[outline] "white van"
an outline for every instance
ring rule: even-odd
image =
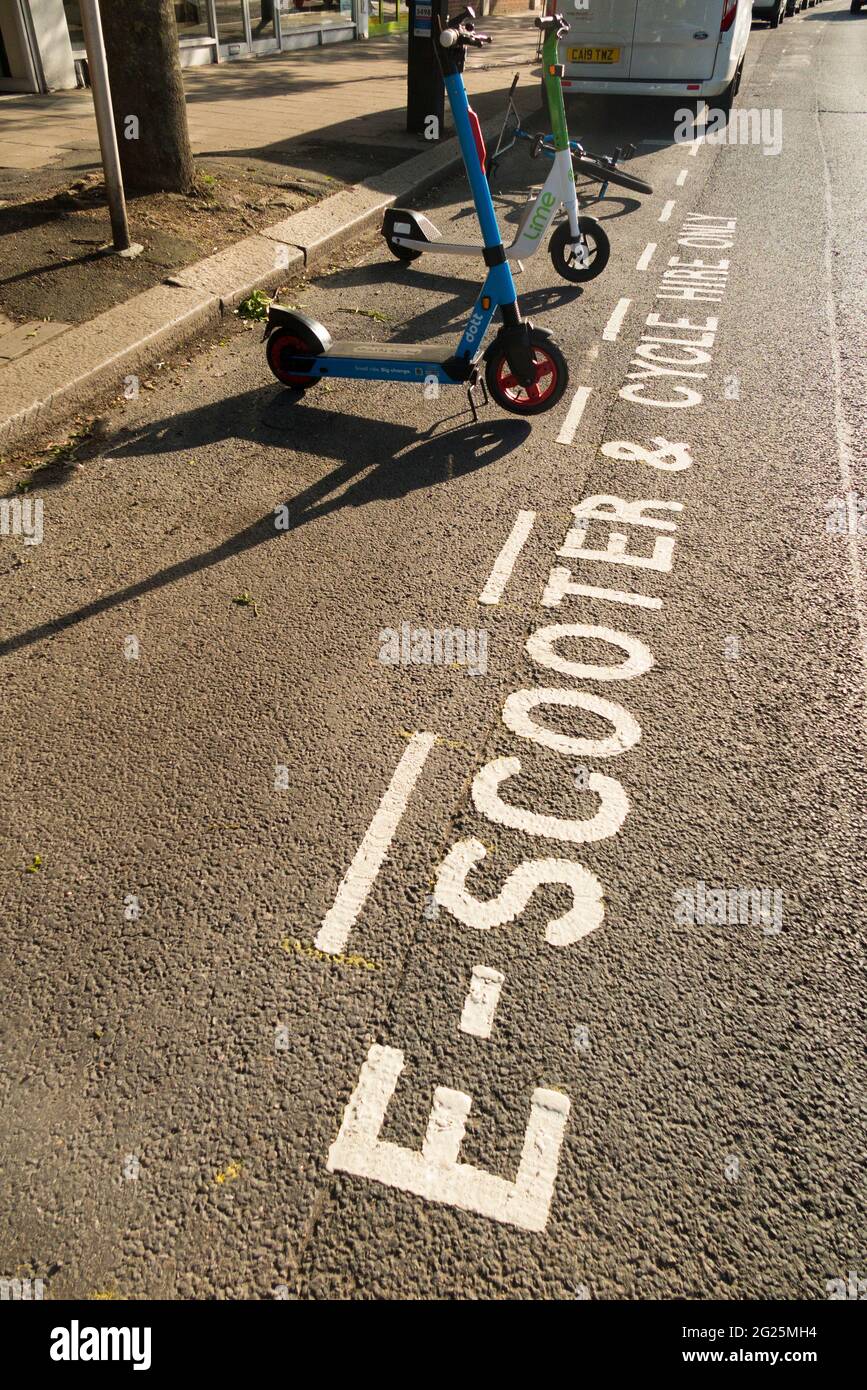
[[[567,0],[564,17],[569,19],[571,30],[560,46],[564,65],[563,87],[566,92],[647,95],[694,99],[713,98],[713,106],[727,108],[737,90],[751,27],[752,6],[750,0]]]

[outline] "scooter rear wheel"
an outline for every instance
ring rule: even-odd
[[[266,346],[266,357],[269,367],[274,375],[283,385],[296,389],[305,390],[317,381],[318,377],[311,375],[301,375],[290,371],[282,364],[288,359],[300,356],[318,356],[322,346],[296,332],[277,329],[268,339]]]
[[[387,238],[386,243],[391,253],[399,260],[405,263],[411,262],[423,255],[421,251],[398,244]]]
[[[534,349],[535,379],[528,388],[517,382],[504,350],[497,350],[487,359],[485,377],[490,396],[506,411],[524,416],[540,414],[552,408],[561,398],[568,383],[568,365],[562,352],[552,339],[534,330],[530,339]]]
[[[579,226],[586,249],[586,255],[583,261],[577,258],[573,249],[579,246],[572,237],[568,219],[560,223],[555,229],[549,241],[549,252],[554,268],[562,278],[577,283],[588,281],[601,274],[608,262],[610,255],[610,242],[602,226],[594,217],[582,216],[579,220]]]

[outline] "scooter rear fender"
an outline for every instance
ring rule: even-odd
[[[276,303],[269,304],[265,336],[266,340],[277,329],[288,331],[299,328],[314,338],[319,345],[319,352],[324,354],[332,345],[332,338],[329,332],[320,322],[301,312]]]

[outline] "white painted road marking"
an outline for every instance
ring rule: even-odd
[[[659,217],[659,222],[663,223],[669,220],[676,205],[674,200],[668,200],[665,204]]]
[[[649,243],[640,257],[636,265],[636,269],[640,271],[644,271],[648,269],[651,260],[655,252],[657,243]]]
[[[628,310],[632,302],[630,298],[621,298],[612,313],[602,335],[603,341],[616,341]]]
[[[342,952],[389,849],[393,836],[426,760],[437,740],[437,735],[427,732],[415,732],[400,760],[360,846],[338,889],[334,904],[326,915],[315,939],[316,948],[331,954]]]
[[[844,370],[834,293],[834,272],[832,260],[832,246],[834,241],[835,219],[827,153],[820,124],[817,120],[816,127],[819,147],[822,154],[826,227],[830,229],[825,236],[824,252],[825,288],[825,306],[829,332],[834,384],[833,398],[839,474],[849,521],[846,540],[855,611],[859,630],[862,664],[867,677],[867,606],[862,565],[858,542],[859,524],[857,479],[855,474],[856,458],[856,442],[844,408]]]
[[[557,438],[557,444],[571,445],[580,422],[588,399],[592,391],[592,388],[582,386],[577,389]]]
[[[536,512],[523,510],[518,513],[517,519],[508,538],[498,556],[488,579],[479,597],[479,602],[485,604],[497,604],[501,597],[509,580],[518,557],[532,529],[536,516]]]
[[[581,623],[553,624],[536,629],[526,641],[525,650],[534,663],[575,679],[590,679],[606,681],[630,680],[650,670],[654,663],[651,651],[640,639],[606,626]],[[619,648],[626,653],[627,659],[619,664],[608,666],[596,663],[585,663],[567,659],[554,646],[559,640],[571,637],[602,641]]]
[[[349,1100],[338,1135],[329,1152],[326,1168],[365,1178],[530,1231],[545,1230],[570,1103],[566,1094],[541,1088],[534,1090],[517,1176],[513,1182],[457,1160],[472,1099],[465,1093],[437,1086],[421,1152],[379,1139],[385,1116],[404,1065],[404,1055],[399,1049],[373,1044],[363,1065],[356,1088]]]
[[[688,169],[682,169],[679,174],[675,184],[679,187],[683,187],[688,176]]]
[[[565,567],[554,567],[551,571],[542,599],[543,607],[558,607],[564,596],[569,595],[597,598],[613,602],[659,610],[662,606],[662,599],[608,588],[571,582],[571,571]]]
[[[524,738],[571,758],[597,757],[601,759],[619,756],[640,742],[641,729],[634,717],[620,704],[582,690],[551,688],[535,688],[515,691],[508,696],[504,704],[502,715],[504,725],[519,737]],[[531,711],[538,705],[549,705],[589,711],[607,720],[614,732],[603,738],[587,738],[550,729],[531,717]]]
[[[501,972],[486,966],[477,965],[473,969],[469,991],[465,1000],[459,1026],[461,1031],[472,1036],[486,1039],[490,1037],[494,1016],[505,977]]]
[[[478,813],[492,822],[531,836],[553,839],[567,843],[586,844],[613,837],[620,829],[630,810],[629,799],[620,781],[597,773],[591,773],[587,781],[587,791],[599,797],[599,808],[590,818],[579,820],[532,812],[518,805],[507,803],[499,795],[499,784],[519,776],[522,766],[519,758],[499,758],[491,761],[477,772],[471,787],[473,803]],[[569,756],[596,756],[596,741],[575,739],[566,750]],[[573,692],[581,696],[583,706],[595,713],[600,712],[598,698],[579,692]],[[606,754],[623,751],[612,747]]]
[[[548,921],[545,927],[545,938],[548,943],[560,947],[569,946],[598,928],[604,920],[603,890],[596,876],[575,861],[550,857],[525,862],[511,872],[496,897],[485,900],[476,897],[466,888],[466,879],[474,867],[485,859],[487,853],[484,845],[473,837],[458,842],[450,849],[438,871],[434,895],[436,902],[444,907],[462,923],[476,930],[486,931],[516,921],[524,911],[537,888],[542,884],[555,883],[567,885],[572,891],[573,903],[568,911]]]
[[[690,157],[695,157],[702,144],[705,143],[705,134],[709,112],[707,102],[703,101],[700,107],[697,107],[696,128],[701,130],[701,134],[693,142],[689,151]]]

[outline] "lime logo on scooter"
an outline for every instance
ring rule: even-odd
[[[558,204],[558,200],[551,192],[542,192],[525,233],[528,238],[535,241],[544,233],[552,215]]]

